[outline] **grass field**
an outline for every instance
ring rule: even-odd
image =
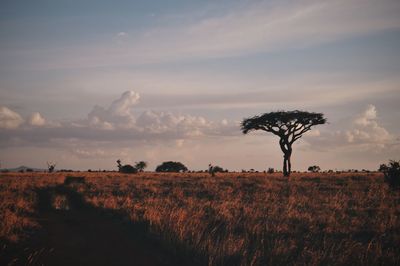
[[[131,244],[142,247],[143,265],[157,265],[158,261],[150,260],[157,253],[169,254],[173,257],[182,257],[173,264],[226,265],[400,265],[400,255],[398,251],[400,241],[400,192],[392,190],[385,184],[381,173],[350,173],[332,174],[318,173],[312,174],[294,173],[289,180],[280,174],[248,173],[218,173],[215,178],[205,174],[190,173],[174,174],[144,173],[126,175],[115,173],[17,173],[0,174],[0,236],[3,247],[0,259],[7,263],[34,264],[50,255],[44,252],[32,260],[32,254],[25,260],[17,257],[27,255],[19,250],[33,245],[36,239],[51,225],[48,221],[54,218],[57,224],[71,213],[78,204],[72,202],[73,196],[92,209],[105,215],[96,216],[90,211],[80,212],[74,211],[78,224],[91,223],[93,234],[109,239],[114,235],[113,242],[101,247],[118,256],[124,256]],[[136,233],[145,232],[146,237],[136,239],[132,244],[124,233],[113,231],[116,221],[136,226]],[[52,209],[62,211],[62,216],[40,210],[40,198],[44,191],[48,194]],[[85,176],[85,182],[64,185],[65,176]],[[65,233],[53,241],[67,242]],[[105,230],[95,229],[97,223],[103,223]],[[125,243],[122,248],[118,246],[118,239]],[[84,220],[76,217],[88,214]],[[86,229],[76,234],[86,234]],[[105,223],[111,217],[114,221]],[[119,253],[112,249],[121,249]]]

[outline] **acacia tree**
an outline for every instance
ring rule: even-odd
[[[184,172],[188,171],[187,167],[183,164],[180,162],[166,161],[168,162],[164,162],[160,165],[156,167],[155,171],[158,172]]]
[[[147,162],[143,161],[140,161],[135,163],[135,168],[138,169],[139,172],[143,172],[144,170],[147,166]]]
[[[48,171],[50,173],[52,173],[55,169],[56,163],[47,161]]]
[[[281,150],[284,154],[283,171],[284,176],[289,176],[291,172],[291,164],[292,146],[295,141],[302,137],[304,133],[310,130],[312,126],[326,123],[326,119],[322,113],[316,113],[294,110],[296,111],[282,111],[266,113],[259,116],[244,119],[241,124],[241,129],[244,134],[246,134],[251,131],[257,130],[261,130],[275,134],[280,138],[279,142]]]

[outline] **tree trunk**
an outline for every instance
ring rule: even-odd
[[[287,177],[289,177],[291,173],[291,148],[290,146],[288,151],[284,152],[284,156],[283,171],[283,175]]]
[[[281,149],[284,154],[283,169],[283,174],[286,178],[287,177],[290,175],[291,169],[291,165],[290,158],[292,150],[291,146],[285,137],[281,137],[280,141],[280,145]]]
[[[284,155],[283,168],[283,174],[284,176],[288,176],[287,162],[286,155]]]

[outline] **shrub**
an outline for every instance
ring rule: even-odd
[[[390,160],[389,164],[381,164],[378,170],[384,174],[385,182],[386,182],[392,187],[399,187],[400,185],[400,161],[398,161]]]
[[[123,165],[123,166],[119,168],[119,171],[122,173],[136,173],[139,171],[136,168],[131,165],[127,164],[128,165]]]
[[[222,167],[218,166],[214,166],[211,164],[209,164],[208,172],[211,176],[215,176],[215,173],[222,172],[220,173],[224,172],[228,172],[227,168],[225,171]]]
[[[143,172],[144,170],[147,166],[147,162],[143,161],[140,161],[135,163],[135,167],[139,172]]]
[[[308,171],[315,173],[319,172],[321,170],[319,166],[315,165],[314,166],[310,166],[308,167]]]
[[[117,160],[117,161],[119,172],[124,173],[136,173],[138,172],[137,168],[136,168],[131,165],[127,164],[128,165],[123,165],[121,164],[121,160]]]
[[[54,172],[56,164],[57,163],[51,162],[47,162],[48,170],[49,174],[50,173]]]
[[[188,168],[186,166],[179,162],[167,161],[168,162],[164,162],[160,165],[156,167],[155,171],[158,172],[184,172],[188,171]]]
[[[274,168],[268,168],[267,173],[269,174],[273,174],[275,172]]]

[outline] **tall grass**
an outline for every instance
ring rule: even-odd
[[[322,265],[330,264],[379,265],[387,265],[400,264],[400,254],[398,250],[400,239],[400,192],[391,190],[383,182],[383,177],[380,173],[364,174],[294,174],[289,180],[277,174],[258,174],[218,173],[215,178],[205,174],[159,174],[141,173],[134,176],[130,175],[103,173],[85,174],[86,184],[74,184],[74,189],[83,194],[86,201],[95,206],[107,209],[119,210],[133,221],[147,222],[153,232],[170,242],[183,244],[203,255],[205,264],[212,265]],[[7,194],[7,202],[18,202],[17,196],[25,193],[35,186],[52,185],[60,180],[46,181],[50,177],[43,175],[30,183],[29,178],[0,178],[2,199]],[[7,222],[6,227],[10,230],[2,231],[0,237],[10,237],[11,224],[27,216],[19,215],[11,221]],[[22,203],[30,213],[34,210],[34,196],[28,196],[28,203]],[[7,218],[3,211],[11,209],[2,202],[1,215]],[[19,225],[14,228],[25,228]]]
[[[400,239],[399,203],[400,197],[398,193],[387,188],[380,174],[338,175],[310,174],[296,174],[289,180],[278,175],[248,174],[220,174],[215,178],[199,174],[173,174],[167,175],[145,174],[138,177],[100,177],[88,178],[88,185],[79,187],[87,201],[98,207],[123,210],[132,220],[149,222],[153,230],[171,241],[182,242],[206,255],[209,265],[247,265],[280,264],[284,265],[299,264],[354,264],[358,265],[381,264],[400,264],[400,256],[397,250]]]
[[[49,175],[28,173],[26,174],[9,173],[5,174],[0,174],[0,240],[15,243],[29,236],[29,233],[39,226],[35,214],[37,207],[36,189],[60,183],[64,180],[64,176],[55,174],[50,176]]]

